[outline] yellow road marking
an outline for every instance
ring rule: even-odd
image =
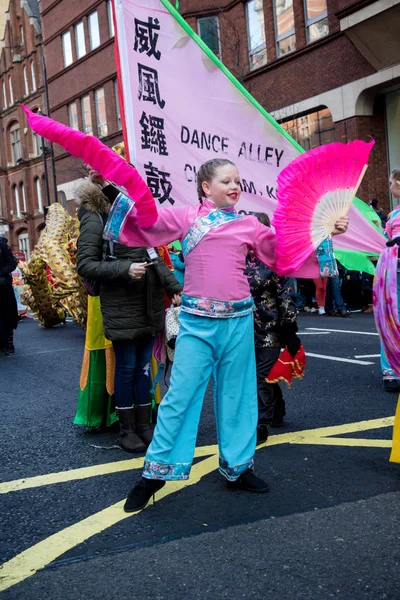
[[[4,564],[0,572],[0,591],[4,591],[28,578],[65,553],[88,539],[123,520],[136,514],[141,511],[133,513],[126,513],[122,510],[125,499],[76,523],[32,546]],[[218,468],[218,456],[212,456],[193,466],[190,480],[186,481],[168,482],[164,488],[157,493],[157,501],[170,495],[188,486],[198,483],[203,476]]]
[[[4,564],[0,571],[0,591],[3,591],[23,581],[76,546],[117,523],[139,513],[124,513],[122,509],[124,501],[121,501],[60,531],[22,552]],[[332,436],[393,426],[394,416],[373,420],[275,435],[270,437],[267,442],[258,446],[257,450],[270,446],[281,444],[321,444],[351,446],[391,447],[391,440],[376,440],[349,438],[336,438]],[[136,458],[62,472],[7,482],[0,485],[0,493],[5,493],[64,482],[141,468],[144,458]],[[158,501],[188,486],[198,483],[202,477],[218,468],[218,445],[196,448],[195,457],[209,456],[192,467],[190,481],[168,482],[166,486],[156,494]]]
[[[107,463],[65,471],[0,483],[0,494],[61,483],[142,468],[143,464],[143,457]],[[325,437],[369,430],[393,426],[394,417],[386,417],[372,420],[327,427],[274,435],[269,437],[268,441],[257,447],[259,449],[268,446],[287,443],[291,444],[302,443],[307,443],[306,439],[317,437]],[[195,457],[201,457],[218,453],[218,445],[210,445],[196,448]]]

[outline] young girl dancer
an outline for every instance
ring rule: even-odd
[[[105,231],[110,236],[124,244],[152,246],[181,239],[186,269],[179,334],[177,340],[170,387],[160,406],[153,440],[147,451],[142,476],[129,495],[124,508],[129,513],[144,508],[153,494],[165,485],[165,481],[187,479],[191,468],[203,399],[210,376],[213,375],[215,409],[220,460],[220,471],[227,479],[230,486],[253,492],[264,493],[268,491],[268,485],[253,474],[253,459],[256,443],[257,409],[257,394],[254,347],[253,302],[244,272],[248,252],[252,249],[258,259],[272,269],[275,268],[276,235],[253,216],[243,216],[236,213],[235,208],[241,193],[239,174],[235,164],[228,160],[216,159],[204,163],[198,171],[197,186],[200,205],[159,210],[156,222],[149,227],[140,228],[137,222],[134,208],[124,209],[127,199],[122,197],[120,204],[116,200]],[[333,235],[347,231],[348,218],[338,220]],[[318,277],[316,262],[310,269],[310,277]]]

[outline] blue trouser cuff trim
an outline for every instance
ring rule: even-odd
[[[193,463],[185,463],[165,464],[145,459],[142,475],[145,478],[156,480],[188,480],[192,464]]]
[[[222,475],[229,481],[235,481],[239,478],[241,474],[250,469],[253,469],[254,465],[254,459],[252,459],[248,462],[244,464],[232,467],[229,466],[226,460],[220,457],[219,462],[219,470]]]

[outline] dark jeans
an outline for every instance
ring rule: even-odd
[[[151,387],[151,382],[150,363],[154,342],[154,338],[147,338],[138,340],[117,341],[113,342],[113,346],[115,354],[115,394],[116,408],[127,408],[133,405],[141,405],[149,403],[149,394]]]
[[[273,366],[280,356],[280,348],[275,348],[261,347],[255,346],[256,358],[257,380],[258,406],[258,426],[265,427],[271,425],[273,421],[281,421],[285,414],[285,404],[279,383],[267,383],[266,380]]]
[[[341,293],[342,281],[339,276],[335,276],[337,277],[328,278],[327,291],[326,302],[326,306],[327,310],[331,310],[334,308],[340,312],[346,309],[344,303]]]

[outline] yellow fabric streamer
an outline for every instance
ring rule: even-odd
[[[100,297],[96,296],[97,297],[88,296],[88,314],[85,347],[88,351],[110,348],[112,347],[112,343],[107,339],[105,337],[102,317],[100,305]]]

